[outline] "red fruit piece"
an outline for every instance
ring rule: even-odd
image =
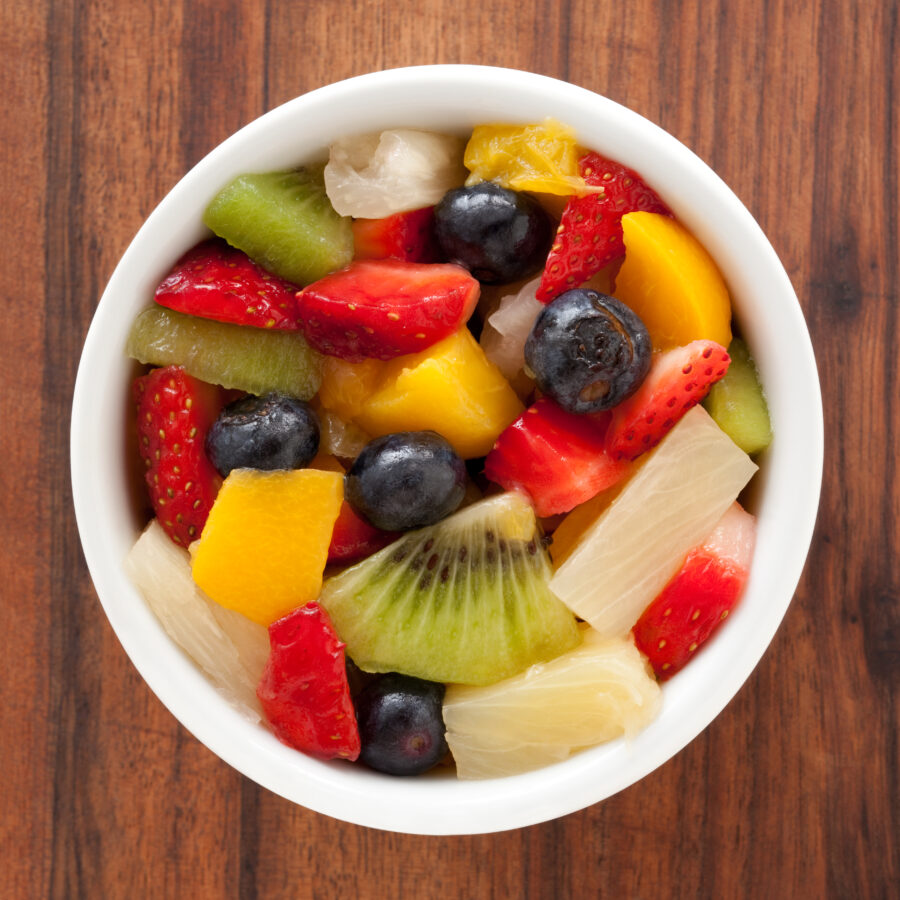
[[[297,286],[266,271],[239,251],[218,238],[200,243],[185,254],[157,288],[155,298],[158,303],[176,311],[229,323],[282,330],[297,330],[296,297]]]
[[[620,480],[631,468],[630,463],[614,460],[605,450],[605,436],[611,413],[607,412],[590,417],[568,413],[548,398],[541,398],[501,433],[485,462],[485,475],[506,489],[524,492],[531,498],[538,516],[545,517],[568,511]]]
[[[645,184],[637,173],[590,151],[579,162],[579,169],[587,185],[603,187],[602,192],[570,198],[563,212],[554,242],[549,253],[536,295],[537,300],[547,303],[566,290],[578,287],[599,271],[625,253],[621,219],[627,212],[646,211],[671,215],[669,210],[654,191]]]
[[[145,465],[145,477],[153,509],[164,530],[175,542],[185,547],[199,537],[222,480],[206,456],[204,445],[206,435],[221,406],[219,389],[187,374],[181,367],[171,366],[154,370],[132,382],[132,396],[137,407],[137,426],[140,453]]]
[[[423,350],[451,334],[468,320],[478,300],[479,284],[466,270],[453,264],[423,264],[392,260],[361,260],[308,286],[298,293],[300,326],[308,342],[322,353],[355,362],[368,358],[387,359]]]
[[[400,213],[379,219],[355,219],[352,224],[355,259],[383,259],[392,258],[411,262],[430,263],[438,261],[441,256],[434,232],[434,206]]]
[[[700,340],[655,355],[648,373],[640,387],[635,393],[612,410],[612,418],[607,437],[607,450],[615,459],[634,459],[660,442],[685,413],[704,398],[713,384],[724,376],[730,364],[730,357],[725,348],[713,341]]]
[[[275,735],[287,745],[321,759],[342,758],[355,761],[360,751],[360,738],[346,673],[345,644],[338,639],[328,614],[316,603],[312,602],[293,611],[268,627],[271,651],[256,692]]]
[[[347,564],[357,561],[378,551],[399,537],[398,533],[383,531],[374,527],[357,515],[348,503],[344,500],[334,527],[328,553],[328,564]]]
[[[734,502],[709,537],[689,553],[681,569],[643,613],[633,629],[636,645],[648,658],[658,678],[665,681],[682,668],[729,614],[740,598],[747,580],[755,542],[756,528],[754,517]]]

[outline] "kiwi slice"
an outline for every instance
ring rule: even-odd
[[[142,362],[157,366],[180,365],[190,374],[203,381],[260,395],[270,391],[278,391],[306,401],[317,393],[321,380],[321,358],[297,332],[274,331],[225,323],[180,313],[155,305],[141,312],[133,323],[126,346],[126,354]]]
[[[754,362],[745,343],[736,337],[730,344],[728,350],[731,357],[731,363],[725,376],[712,387],[703,404],[717,425],[749,456],[760,452],[768,446],[773,436],[766,402]]]
[[[206,225],[233,246],[242,250],[262,267],[298,285],[306,285],[350,263],[353,255],[353,239],[350,218],[338,216],[325,193],[322,165],[292,171],[241,175],[228,184],[212,201],[203,216]]]
[[[432,526],[410,532],[389,546],[326,582],[319,601],[328,611],[351,659],[363,670],[373,672],[395,671],[432,681],[481,685],[494,683],[570,650],[582,640],[573,615],[549,590],[550,564],[531,505],[520,494],[506,493],[476,503]]]

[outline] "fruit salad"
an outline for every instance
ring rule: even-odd
[[[300,752],[397,776],[453,769],[460,778],[502,777],[555,763],[583,749],[639,731],[657,715],[666,681],[691,662],[741,599],[753,558],[755,518],[739,501],[771,436],[767,407],[750,350],[737,333],[727,286],[713,259],[638,173],[581,145],[572,129],[549,119],[541,124],[481,124],[467,138],[401,129],[343,139],[330,147],[328,164],[240,176],[222,187],[203,214],[211,235],[174,263],[131,328],[126,352],[147,368],[131,385],[139,459],[147,489],[147,526],[127,558],[128,572],[169,634],[236,708]]]

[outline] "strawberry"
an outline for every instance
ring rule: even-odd
[[[669,210],[654,191],[645,184],[637,173],[590,151],[578,161],[580,171],[587,185],[602,187],[601,192],[570,198],[563,212],[555,240],[550,250],[536,295],[538,300],[547,303],[564,291],[580,286],[592,276],[625,253],[621,219],[624,214],[635,211],[647,211],[671,215]]]
[[[485,461],[485,475],[508,490],[520,490],[531,498],[538,516],[543,517],[569,511],[619,480],[630,470],[630,463],[613,460],[605,450],[606,431],[611,415],[608,411],[591,417],[568,413],[548,398],[541,398],[501,433]]]
[[[699,340],[655,355],[644,381],[635,393],[612,410],[612,421],[607,436],[607,450],[615,459],[634,459],[657,444],[680,419],[685,412],[704,398],[713,384],[724,376],[730,363],[730,357],[724,347],[713,341]]]
[[[352,224],[354,243],[354,258],[359,259],[379,259],[392,258],[410,262],[429,263],[438,261],[441,257],[434,231],[434,206],[403,212],[379,219],[355,219]]]
[[[180,367],[170,366],[153,370],[133,382],[132,395],[137,407],[137,425],[140,453],[144,461],[146,482],[154,511],[165,531],[175,542],[185,547],[199,537],[222,480],[208,459],[204,447],[206,435],[221,406],[219,389],[190,376]]]
[[[681,568],[643,613],[633,629],[636,645],[648,658],[658,678],[665,681],[682,668],[729,614],[740,598],[747,580],[755,542],[755,518],[734,502],[709,537],[690,552]]]
[[[354,362],[369,358],[386,359],[423,350],[453,333],[468,320],[478,300],[480,284],[461,267],[449,264],[423,264],[392,260],[361,260],[306,287],[298,293],[300,324],[307,341],[320,352]]]
[[[266,271],[239,250],[218,239],[212,239],[197,245],[183,256],[156,289],[155,299],[158,303],[176,311],[229,323],[282,330],[297,330],[296,311],[296,286]]]
[[[349,504],[345,501],[342,505],[334,527],[328,553],[328,564],[346,564],[355,562],[378,551],[399,537],[399,533],[383,531],[374,527],[357,515]]]
[[[314,601],[293,611],[269,626],[270,652],[257,691],[264,713],[276,736],[287,745],[321,759],[341,758],[355,761],[360,753],[360,738],[347,677],[344,644],[339,640],[327,612]]]

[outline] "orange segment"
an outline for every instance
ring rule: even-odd
[[[291,610],[316,599],[319,594],[333,528],[343,499],[343,475],[310,469],[266,472],[246,469],[232,470],[223,484],[195,549],[193,560],[193,577],[198,586],[212,599],[224,607],[236,610],[254,621],[266,626]]]
[[[487,360],[482,349],[466,327],[459,331],[423,352],[400,357],[384,364],[379,385],[354,421],[370,435],[379,436],[399,431],[434,430],[446,438],[464,459],[486,455],[501,431],[524,411],[521,402],[499,370]]]
[[[553,119],[546,119],[543,123],[523,126],[496,124],[475,127],[465,150],[464,163],[472,173],[466,183],[470,185],[485,181],[494,181],[504,187],[520,191],[532,191],[558,195],[569,195],[587,191],[585,183],[579,174],[575,131]]]
[[[665,350],[701,339],[709,339],[727,347],[731,340],[731,306],[727,287],[714,261],[702,245],[678,222],[659,213],[634,212],[622,216],[626,257],[616,278],[614,295],[637,313],[647,326],[655,350]]]

